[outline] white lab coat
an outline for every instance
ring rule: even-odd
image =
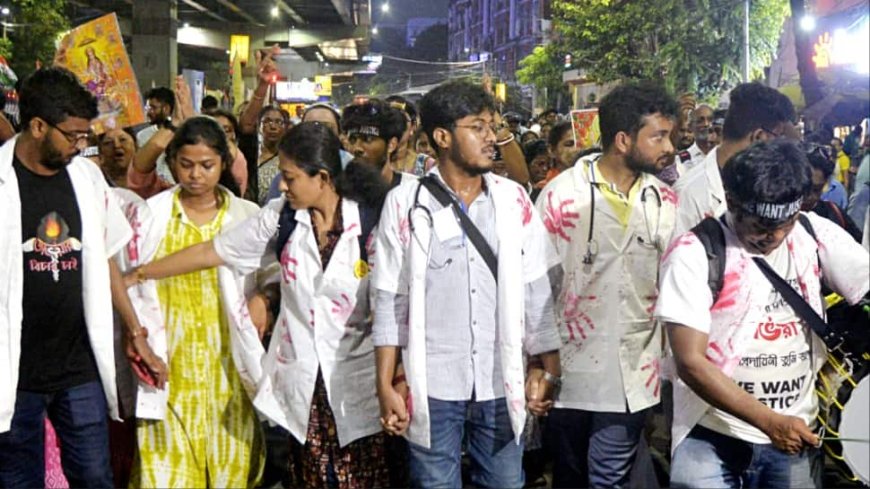
[[[724,189],[717,160],[718,147],[711,150],[702,161],[691,169],[675,183],[674,188],[679,198],[679,202],[674,236],[679,236],[688,231],[707,217],[720,217],[727,209]]]
[[[379,407],[376,394],[374,349],[371,340],[371,311],[368,293],[369,275],[360,262],[359,240],[361,225],[357,202],[344,198],[341,202],[344,231],[338,241],[325,271],[322,267],[316,239],[308,210],[298,210],[295,214],[297,224],[281,255],[281,309],[263,366],[263,373],[253,405],[269,420],[282,426],[303,444],[306,440],[310,412],[318,369],[322,372],[330,405],[334,414],[339,443],[342,447],[360,438],[380,432]],[[271,201],[254,217],[232,232],[215,240],[215,249],[228,265],[238,270],[249,271],[260,267],[262,258],[275,257],[270,241],[278,232],[278,218],[285,201],[283,197]]]
[[[99,167],[86,158],[75,157],[66,168],[75,192],[82,223],[82,286],[84,311],[89,339],[107,402],[108,412],[113,419],[119,419],[115,372],[113,337],[113,316],[108,259],[120,250],[130,238],[131,230]],[[0,433],[9,431],[14,411],[18,381],[23,311],[23,264],[20,196],[16,174],[12,164],[16,137],[0,147],[0,278],[0,385]]]
[[[652,175],[642,173],[638,193],[630,215],[627,228],[623,228],[612,208],[599,189],[595,190],[593,243],[597,243],[598,251],[591,266],[583,263],[590,225],[591,189],[591,163],[598,155],[590,155],[558,176],[543,189],[537,201],[538,209],[562,260],[564,275],[562,290],[555,307],[563,345],[560,352],[564,380],[556,407],[605,412],[624,412],[627,404],[631,413],[658,404],[660,396],[661,329],[653,319],[652,312],[657,296],[658,261],[662,249],[668,245],[674,226],[677,196],[669,186]],[[659,248],[640,243],[659,242]]]
[[[251,321],[247,308],[246,295],[253,287],[253,280],[225,266],[217,268],[222,307],[229,324],[232,356],[244,388],[252,399],[262,374],[260,364],[264,351],[256,329]],[[171,217],[173,197],[181,188],[176,186],[152,197],[137,207],[131,221],[136,233],[134,238],[140,263],[147,263],[153,260],[165,235],[166,228]],[[164,319],[157,293],[157,281],[151,280],[130,288],[128,293],[141,324],[148,329],[148,342],[154,353],[167,362],[168,349]],[[156,389],[139,380],[136,402],[136,418],[160,420],[165,419],[170,384],[164,389]],[[221,234],[257,212],[257,206],[250,202],[231,196],[228,210],[224,217]],[[224,189],[226,195],[232,194]]]
[[[518,442],[526,421],[523,356],[525,285],[538,279],[559,263],[541,222],[525,190],[513,181],[487,173],[484,178],[494,203],[495,210],[498,264],[497,325],[498,348],[502,361],[501,369],[505,395],[513,432]],[[390,193],[384,207],[375,244],[378,251],[374,261],[374,287],[379,290],[409,295],[409,322],[408,342],[402,356],[410,391],[412,408],[408,437],[412,442],[424,447],[430,447],[430,424],[427,391],[426,332],[426,278],[428,267],[428,253],[432,230],[427,214],[418,208],[408,215],[415,206],[414,198],[419,182],[404,182]],[[419,194],[418,206],[429,209],[431,197],[424,191]]]

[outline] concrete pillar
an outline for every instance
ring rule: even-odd
[[[163,86],[174,89],[174,78],[178,74],[177,41],[177,0],[136,0],[133,4],[132,64],[143,96],[153,86]]]

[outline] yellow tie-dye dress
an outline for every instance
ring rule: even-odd
[[[131,480],[131,487],[187,488],[200,487],[253,487],[259,480],[263,465],[264,452],[261,429],[253,407],[242,385],[231,355],[228,323],[222,311],[216,268],[160,280],[157,289],[165,320],[168,346],[169,394],[166,418],[161,421],[137,420],[138,452]],[[186,217],[176,194],[173,198],[172,214],[155,259],[213,238],[220,229],[228,207],[229,198],[225,197],[217,215],[210,223],[198,227]]]

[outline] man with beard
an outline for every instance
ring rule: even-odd
[[[675,193],[654,175],[673,160],[674,150],[670,137],[678,114],[675,100],[662,88],[651,84],[628,84],[617,87],[601,100],[599,120],[603,153],[588,154],[542,189],[536,204],[563,263],[564,275],[556,305],[557,322],[560,328],[563,377],[561,391],[546,426],[545,441],[555,455],[553,487],[626,487],[647,415],[660,400],[659,359],[661,355],[661,332],[651,315],[655,301],[659,258],[672,233],[676,209]]]
[[[561,374],[558,354],[559,340],[553,317],[553,300],[548,271],[559,266],[543,225],[523,186],[491,173],[497,135],[494,100],[483,88],[464,82],[449,82],[430,91],[419,104],[423,127],[437,152],[439,163],[425,178],[403,183],[388,194],[376,233],[372,283],[377,291],[372,339],[376,347],[378,393],[384,430],[395,436],[408,430],[412,487],[462,487],[461,460],[464,434],[472,462],[471,483],[483,487],[523,487],[521,439],[528,409],[538,416],[547,411]],[[393,379],[400,350],[410,395],[404,397],[399,386],[405,379]],[[524,371],[523,353],[531,356],[528,377]]]
[[[709,151],[703,161],[678,179],[674,187],[679,197],[679,205],[675,235],[680,235],[693,227],[707,216],[718,217],[726,211],[725,194],[720,173],[730,158],[755,142],[782,137],[796,141],[800,136],[794,124],[796,118],[794,108],[789,98],[772,88],[755,82],[737,85],[731,92],[729,108],[724,121],[721,144]]]
[[[159,129],[166,127],[172,128],[171,117],[175,108],[176,101],[173,91],[165,87],[156,87],[148,91],[145,96],[146,102],[146,114],[151,124],[137,133],[136,138],[138,148],[144,147],[151,138],[157,133]],[[176,182],[165,160],[165,156],[161,154],[157,160],[156,164],[157,176],[170,183]]]
[[[380,170],[384,180],[392,187],[396,187],[405,180],[415,180],[414,176],[410,174],[396,171],[393,164],[398,153],[400,143],[407,126],[407,120],[403,112],[379,100],[374,99],[362,104],[348,106],[341,117],[342,127],[347,143],[347,149],[355,157]]]
[[[5,283],[0,292],[0,343],[5,344],[0,350],[0,487],[42,487],[44,483],[44,423],[46,412],[63,445],[63,468],[71,487],[114,487],[109,454],[107,417],[119,420],[113,345],[113,301],[125,323],[129,357],[142,380],[162,389],[166,368],[146,344],[147,331],[141,327],[130,305],[118,267],[112,258],[131,237],[131,230],[99,167],[77,154],[87,143],[91,120],[97,116],[97,101],[69,71],[58,67],[39,70],[24,82],[19,96],[23,132],[0,148],[0,261],[0,273]]]

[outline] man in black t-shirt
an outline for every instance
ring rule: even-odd
[[[57,67],[40,70],[24,81],[19,97],[23,132],[0,148],[0,271],[4,283],[0,287],[0,487],[42,487],[44,483],[44,421],[47,414],[61,442],[63,469],[71,487],[114,487],[109,460],[107,416],[118,418],[114,363],[112,302],[126,323],[130,354],[144,381],[163,387],[166,367],[147,345],[146,336],[131,307],[117,266],[111,257],[130,239],[131,230],[96,164],[76,155],[87,144],[91,120],[97,116],[96,100],[69,71]]]

